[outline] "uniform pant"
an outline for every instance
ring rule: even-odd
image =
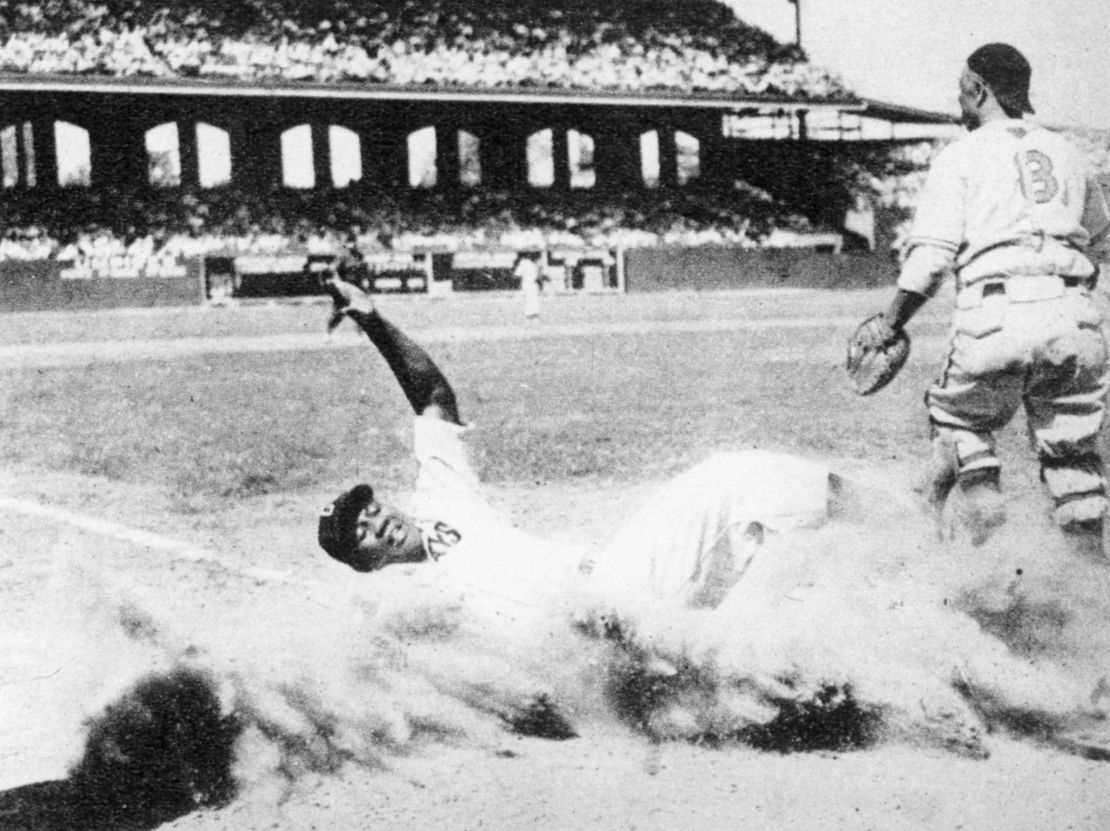
[[[1042,477],[1057,504],[1106,491],[1098,444],[1110,379],[1107,348],[1101,325],[1101,315],[1087,288],[1066,285],[1063,279],[1055,276],[1015,277],[976,285],[958,292],[947,358],[941,376],[925,395],[933,428],[954,443],[960,471],[1000,466],[994,452],[993,432],[1008,423],[1021,405],[1025,407],[1031,439],[1042,466]]]
[[[655,607],[713,608],[744,576],[763,543],[764,529],[776,534],[819,525],[827,518],[830,498],[829,472],[824,466],[789,454],[753,450],[718,453],[671,480],[652,496],[587,566],[593,590],[603,601],[626,609],[640,598]]]

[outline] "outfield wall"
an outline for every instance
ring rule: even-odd
[[[232,257],[213,257],[205,260],[146,262],[140,267],[123,259],[95,267],[54,261],[0,262],[0,312],[131,307],[186,306],[235,297],[277,297],[323,293],[309,256],[296,256],[243,258],[245,267]],[[559,293],[618,291],[640,292],[743,289],[756,287],[859,288],[892,284],[897,267],[891,258],[869,253],[834,254],[805,249],[748,249],[728,247],[664,247],[613,251],[550,250],[542,253],[548,292]],[[517,289],[520,281],[512,274],[514,251],[490,250],[439,254],[409,253],[405,263],[394,262],[399,255],[391,254],[389,262],[370,261],[366,288],[378,292],[443,292]]]
[[[752,249],[729,247],[659,247],[624,251],[624,270],[625,290],[629,292],[648,292],[682,290],[720,290],[759,287],[834,288],[861,288],[893,284],[897,274],[897,265],[891,258],[872,253],[824,253],[802,248]]]
[[[75,266],[71,263],[50,260],[0,263],[0,311],[9,312],[78,309],[199,305],[207,301],[203,260],[195,259],[181,262],[158,263],[156,268],[133,268],[124,263],[115,263],[113,268],[93,269]]]

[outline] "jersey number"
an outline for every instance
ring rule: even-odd
[[[1050,201],[1060,192],[1059,182],[1053,174],[1053,163],[1051,158],[1041,151],[1033,149],[1025,152],[1023,158],[1021,154],[1016,154],[1014,159],[1018,169],[1023,195],[1037,203],[1042,204]]]

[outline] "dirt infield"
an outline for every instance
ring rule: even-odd
[[[1010,726],[986,737],[987,760],[903,740],[881,741],[867,749],[778,754],[731,744],[652,743],[585,691],[563,689],[591,670],[587,646],[541,655],[537,666],[512,651],[526,641],[446,641],[459,652],[386,656],[385,675],[372,677],[383,644],[355,637],[390,595],[364,595],[360,577],[321,556],[312,541],[315,510],[357,474],[404,489],[408,468],[405,406],[372,353],[349,327],[329,339],[318,330],[322,307],[197,310],[175,319],[172,313],[115,314],[115,337],[94,317],[21,316],[0,338],[0,437],[8,442],[0,477],[0,828],[413,828],[671,829],[684,826],[830,829],[1101,829],[1110,825],[1110,765],[1059,751]],[[460,385],[465,412],[482,427],[479,440],[495,499],[527,530],[576,546],[606,536],[660,481],[713,449],[797,445],[807,454],[884,485],[894,512],[925,450],[917,401],[943,349],[943,305],[929,309],[913,331],[915,351],[905,376],[872,402],[853,399],[842,386],[839,371],[845,334],[882,296],[818,292],[549,301],[538,326],[526,327],[515,297],[382,304],[441,360]],[[372,714],[375,740],[325,754],[310,744],[276,763],[272,744],[254,737],[237,756],[235,798],[215,808],[170,803],[105,814],[76,791],[89,718],[124,700],[140,715],[158,711],[158,696],[136,703],[120,696],[145,674],[198,665],[220,678],[217,695],[250,689],[254,701],[291,689],[331,716],[331,731]],[[941,593],[962,581],[1013,587],[1015,563],[1024,570],[1029,597],[1049,593],[1061,600],[1055,619],[1040,606],[1036,625],[999,605],[1010,624],[1041,636],[1032,659],[1048,656],[1084,673],[1104,637],[1072,629],[1097,610],[1104,577],[1097,565],[1054,551],[987,550],[977,560],[946,554],[908,536],[921,519],[906,519],[900,542],[874,550],[832,552],[807,575],[825,590],[846,595],[879,589],[893,598],[876,628],[900,615],[897,603]],[[452,687],[481,663],[493,680],[484,689],[495,697],[508,672],[530,673],[567,696],[579,737],[563,742],[517,736]],[[1014,510],[1031,521],[1028,540],[1040,540],[1035,472],[1016,426],[1002,440]],[[282,710],[288,737],[302,736],[302,711]],[[46,341],[54,327],[90,340]],[[899,540],[899,529],[874,527],[879,538]]]

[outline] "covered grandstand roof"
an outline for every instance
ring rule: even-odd
[[[863,117],[873,118],[899,124],[935,124],[939,125],[954,124],[959,122],[958,117],[952,114],[942,113],[871,99],[862,99],[864,107],[860,113]]]
[[[75,75],[0,74],[0,94],[35,92],[74,94],[96,94],[358,100],[402,100],[440,102],[486,102],[715,109],[719,110],[764,109],[771,108],[788,111],[821,109],[849,113],[899,124],[955,124],[956,116],[875,100],[851,96],[827,99],[729,94],[721,92],[661,90],[639,91],[561,89],[550,87],[457,88],[428,85],[417,86],[374,83],[244,81],[226,79],[80,76]]]

